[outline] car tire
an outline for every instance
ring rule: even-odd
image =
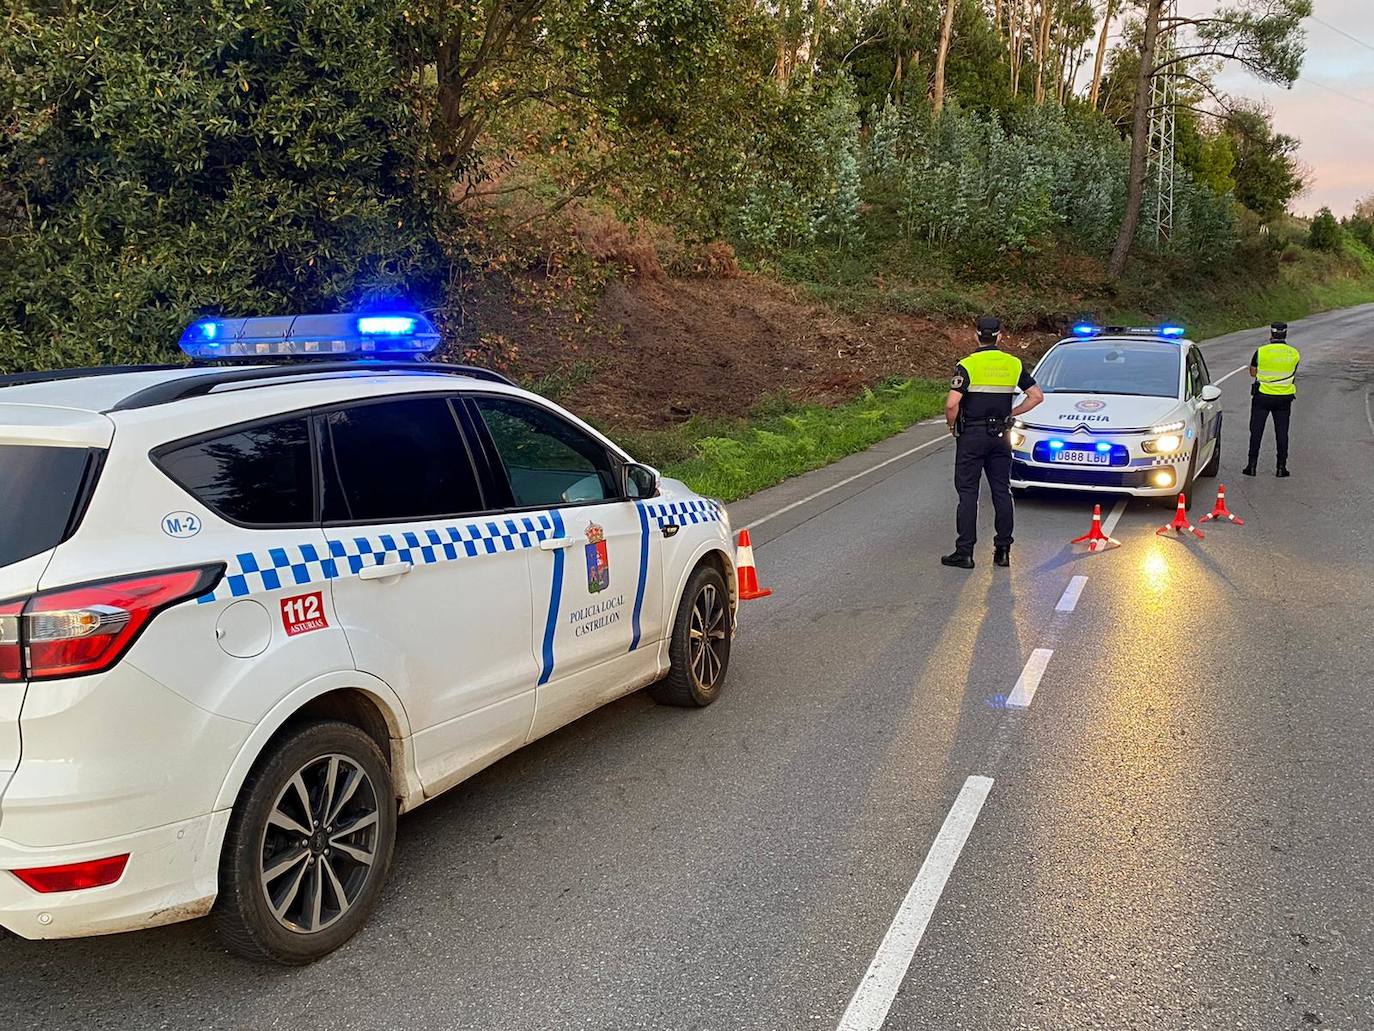
[[[373,739],[356,727],[342,722],[320,721],[291,730],[271,745],[243,786],[228,827],[220,861],[219,893],[214,912],[218,931],[231,950],[249,959],[296,966],[312,963],[343,945],[364,925],[380,897],[389,871],[394,848],[397,812],[396,797],[388,764]]]
[[[1196,469],[1198,449],[1196,443],[1189,458],[1181,491],[1184,496],[1184,506],[1186,511],[1191,511],[1194,498],[1194,488],[1196,480]]]
[[[671,667],[667,676],[650,687],[650,696],[659,704],[702,708],[718,698],[728,670],[730,649],[733,632],[730,599],[723,576],[713,564],[700,565],[693,573],[683,593],[674,622],[669,651]]]
[[[1217,476],[1220,470],[1222,442],[1220,431],[1218,431],[1215,446],[1211,457],[1207,463],[1201,471],[1200,476],[1209,478],[1213,478]]]

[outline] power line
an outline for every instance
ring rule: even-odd
[[[1343,98],[1370,108],[1374,110],[1374,102],[1364,98],[1347,93],[1306,76],[1299,76],[1299,80],[1308,84],[1318,87]]]
[[[1320,18],[1315,15],[1309,16],[1311,20],[1323,26],[1374,52],[1374,46],[1355,36],[1343,29]]]

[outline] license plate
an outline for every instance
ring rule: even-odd
[[[1100,452],[1095,450],[1063,449],[1054,453],[1053,460],[1058,463],[1105,465],[1110,465],[1111,457],[1110,452]]]

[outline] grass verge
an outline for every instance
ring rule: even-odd
[[[941,413],[948,388],[945,381],[923,380],[888,381],[839,406],[798,405],[779,398],[769,398],[746,417],[736,420],[693,420],[668,429],[615,434],[622,444],[636,457],[659,466],[665,475],[682,480],[697,492],[731,502],[864,449],[920,421]]]

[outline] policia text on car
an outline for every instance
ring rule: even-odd
[[[1256,476],[1256,468],[1266,423],[1271,415],[1274,423],[1277,461],[1276,475],[1283,478],[1290,475],[1287,465],[1291,408],[1296,395],[1295,380],[1300,358],[1299,351],[1287,343],[1287,323],[1276,322],[1271,325],[1270,342],[1256,349],[1249,367],[1249,373],[1253,379],[1248,462],[1242,472],[1248,476]]]
[[[977,321],[978,349],[958,363],[946,402],[946,419],[951,433],[956,436],[955,484],[958,495],[957,538],[954,552],[941,558],[944,565],[973,569],[980,479],[986,473],[995,512],[994,564],[1007,567],[1013,536],[1013,504],[1009,481],[1013,454],[1006,437],[1010,419],[1033,409],[1045,399],[1043,393],[1019,359],[998,349],[1002,324],[996,317],[984,316]],[[1013,409],[1013,399],[1018,390],[1027,394],[1022,403]]]

